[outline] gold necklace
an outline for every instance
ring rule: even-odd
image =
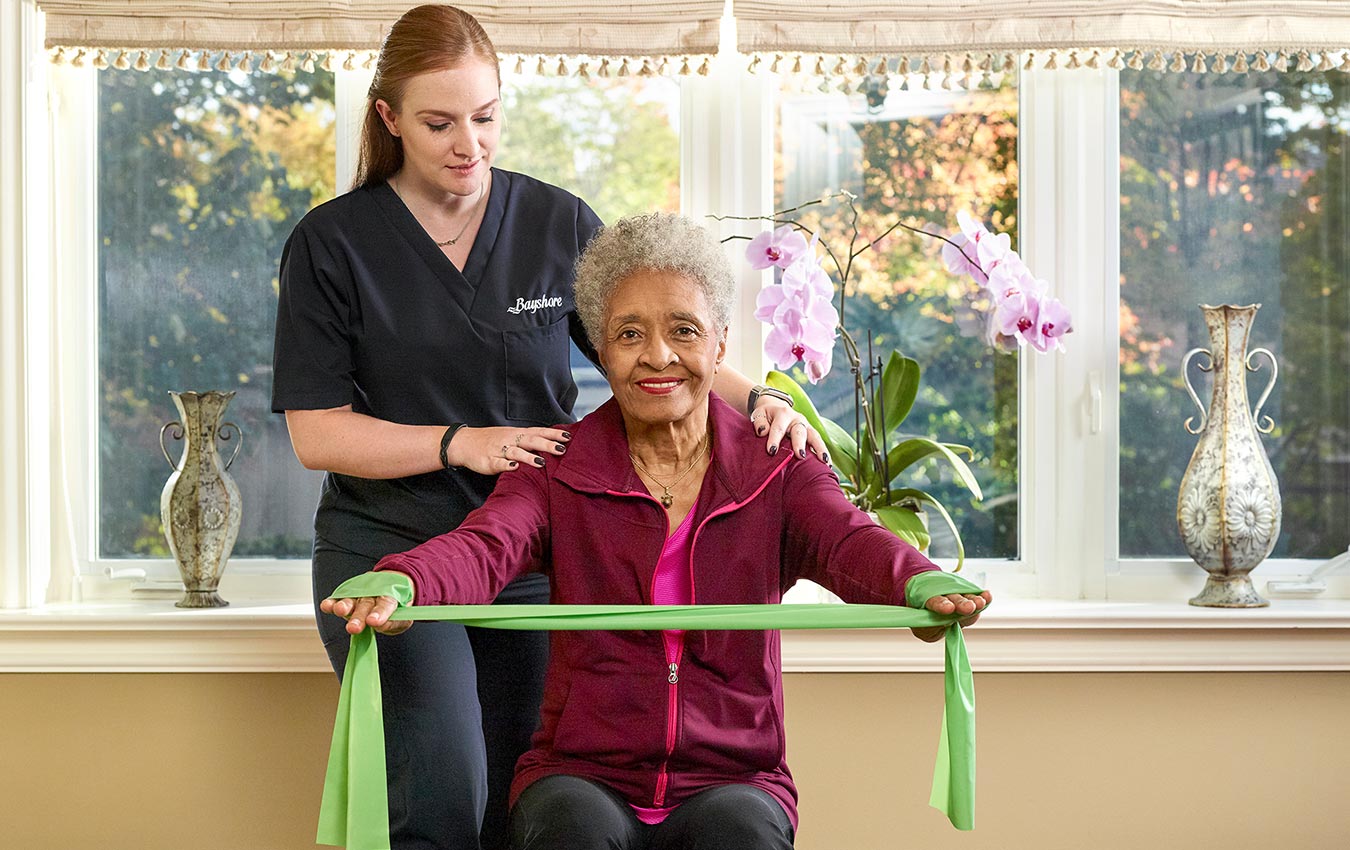
[[[663,482],[650,472],[642,463],[635,453],[630,451],[630,457],[640,472],[644,474],[655,483],[663,488],[663,493],[659,500],[665,508],[669,508],[673,504],[674,498],[671,493],[672,488],[678,485],[698,463],[702,458],[709,445],[708,437],[706,435],[702,443],[702,447],[686,469],[681,473],[668,485]]]
[[[438,241],[431,237],[435,245],[439,248],[454,246],[463,235],[476,216],[477,207],[485,195],[486,177],[480,184],[480,190],[472,208],[459,232],[452,238],[442,241]],[[389,182],[396,195],[402,201],[402,196],[393,177],[390,177]]]

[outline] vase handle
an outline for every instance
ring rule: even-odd
[[[226,429],[232,429],[239,440],[235,445],[232,453],[224,466],[225,470],[229,469],[242,447],[242,431],[236,423],[230,422],[223,422],[217,430],[217,437],[222,440],[227,441],[231,439],[228,433],[224,433]]]
[[[1264,348],[1252,349],[1245,361],[1247,370],[1252,372],[1259,371],[1260,365],[1252,365],[1252,359],[1259,354],[1264,354],[1270,361],[1272,373],[1269,383],[1259,398],[1253,413],[1253,418],[1257,431],[1263,434],[1268,434],[1274,431],[1275,424],[1269,414],[1264,417],[1266,424],[1262,424],[1261,410],[1272,391],[1278,376],[1278,364],[1272,352]]]
[[[165,424],[161,429],[159,436],[159,442],[163,455],[171,468],[176,469],[178,464],[172,460],[167,450],[165,443],[165,433],[171,428],[175,428],[175,433],[172,435],[174,440],[179,440],[183,438],[185,434],[184,428],[181,422],[177,421],[172,421]]]
[[[1182,370],[1185,386],[1189,396],[1200,412],[1200,421],[1197,427],[1192,428],[1192,423],[1196,417],[1190,417],[1182,424],[1189,434],[1200,434],[1205,428],[1208,422],[1208,414],[1198,397],[1190,381],[1189,374],[1189,365],[1192,358],[1201,353],[1209,358],[1209,365],[1200,364],[1198,368],[1203,372],[1210,372],[1213,367],[1213,355],[1208,349],[1196,348],[1187,352],[1182,361]]]

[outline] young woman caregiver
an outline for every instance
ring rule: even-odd
[[[573,307],[573,265],[601,221],[578,197],[524,175],[493,168],[503,122],[498,59],[487,34],[472,16],[452,6],[428,5],[411,9],[391,27],[378,58],[361,133],[359,164],[353,190],[311,211],[296,227],[282,255],[274,359],[273,410],[285,414],[294,450],[304,467],[327,471],[315,518],[313,589],[316,605],[342,581],[368,570],[386,554],[403,551],[454,528],[492,492],[495,475],[564,452],[571,435],[552,424],[570,422],[576,391],[569,369],[569,337],[596,359]],[[438,623],[379,639],[393,848],[497,848],[505,845],[508,792],[515,764],[538,724],[548,645],[546,633],[508,632]],[[785,400],[725,368],[714,385],[718,394],[745,408],[770,454],[786,435],[794,453],[823,452],[823,444]],[[497,598],[502,603],[545,603],[550,593],[544,576],[531,573],[509,584]],[[340,618],[318,615],[318,628],[335,671],[344,669],[349,637]]]

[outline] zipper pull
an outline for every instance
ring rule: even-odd
[[[679,680],[678,673],[678,663],[669,663],[669,669],[668,682],[671,684],[677,684]]]

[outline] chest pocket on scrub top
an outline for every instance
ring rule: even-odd
[[[506,418],[540,426],[553,425],[567,420],[577,391],[572,376],[569,361],[569,319],[565,316],[550,324],[502,332],[503,345],[506,362]]]

